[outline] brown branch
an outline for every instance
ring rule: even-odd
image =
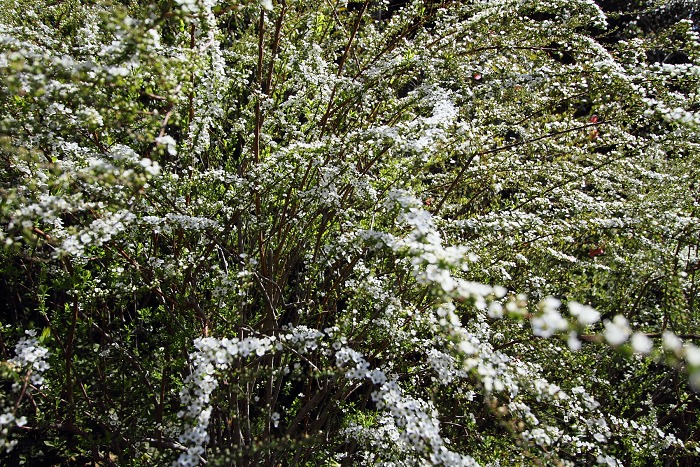
[[[352,32],[338,66],[338,70],[336,74],[337,78],[341,76],[353,43],[362,21],[362,18],[371,0],[366,0],[358,13]],[[333,108],[333,103],[338,85],[335,83],[331,92],[326,110],[320,122],[321,131],[319,136],[323,136],[327,122]]]
[[[683,339],[696,340],[700,339],[700,335],[696,334],[676,334],[676,337]],[[661,338],[663,337],[663,333],[649,333],[645,334],[648,338]]]
[[[189,93],[188,100],[188,106],[189,110],[188,115],[189,116],[188,125],[189,126],[191,125],[194,118],[194,90],[195,74],[193,70],[190,77],[192,88]],[[190,49],[194,49],[196,44],[195,39],[195,24],[192,24],[190,30]]]
[[[275,59],[278,53],[281,36],[281,31],[284,19],[287,9],[286,3],[283,1],[283,7],[276,22],[275,31],[269,67],[267,76],[263,90],[263,94],[269,94],[271,90],[271,87],[274,70]]]

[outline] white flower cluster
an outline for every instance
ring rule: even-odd
[[[569,314],[575,318],[574,323],[570,323],[560,312],[561,301],[553,297],[548,297],[540,301],[538,305],[540,313],[531,319],[531,325],[533,330],[533,334],[543,337],[549,337],[569,330],[573,327],[576,323],[581,326],[586,326],[594,324],[600,320],[600,313],[591,307],[571,300],[567,305]],[[571,350],[579,350],[581,345],[576,332],[571,329],[567,342]]]
[[[431,465],[464,466],[476,466],[474,459],[468,456],[453,452],[447,448],[446,442],[440,434],[440,424],[437,411],[429,403],[406,394],[395,381],[389,381],[381,385],[380,389],[372,393],[372,397],[376,404],[378,409],[388,411],[391,415],[394,423],[398,428],[400,441],[411,450],[406,454],[429,459]]]
[[[225,101],[223,90],[228,88],[229,79],[226,73],[226,67],[217,33],[217,21],[212,9],[218,4],[218,0],[177,0],[184,12],[199,16],[197,20],[197,35],[194,53],[189,59],[200,63],[196,75],[198,80],[197,91],[194,96],[194,117],[190,125],[189,132],[186,139],[189,152],[195,157],[199,157],[210,145],[210,130],[216,127],[216,121],[223,116],[223,110],[220,104]]]
[[[600,313],[588,305],[584,305],[574,301],[572,301],[567,303],[567,306],[571,315],[577,318],[578,323],[585,326],[590,325],[597,323],[600,319]]]
[[[155,139],[156,144],[160,147],[164,147],[169,155],[173,156],[177,155],[177,142],[172,136],[168,135],[163,135],[165,136],[160,136]]]
[[[10,360],[10,363],[28,372],[30,383],[36,387],[42,386],[44,380],[42,373],[49,369],[50,365],[46,360],[48,356],[48,349],[40,345],[39,341],[36,337],[36,331],[32,330],[25,331],[28,337],[24,337],[16,344],[15,349],[16,356]]]
[[[645,99],[646,103],[649,107],[645,114],[650,115],[659,114],[665,121],[679,123],[694,128],[698,128],[700,125],[700,113],[689,111],[681,107],[671,108],[661,102],[654,99]]]
[[[572,329],[575,323],[571,323],[561,315],[558,309],[562,303],[551,296],[538,303],[541,313],[531,319],[533,334],[543,337],[548,337],[570,330],[567,342],[570,350],[580,350],[581,344],[576,331]],[[640,331],[633,331],[628,320],[622,315],[616,315],[610,320],[604,320],[602,336],[606,343],[616,347],[628,343],[634,353],[642,355],[651,355],[655,348],[652,339]],[[695,388],[700,388],[700,348],[691,343],[685,343],[671,331],[666,330],[661,334],[662,340],[659,350],[666,350],[677,359],[685,361],[689,371],[690,383]],[[573,301],[567,304],[570,315],[574,317],[579,326],[585,326],[592,325],[600,321],[600,313],[590,306]]]
[[[164,216],[144,216],[142,221],[147,224],[153,226],[153,231],[157,233],[162,233],[171,234],[174,228],[181,228],[185,230],[200,231],[217,231],[221,229],[220,224],[216,221],[208,218],[171,213],[168,213]]]
[[[437,373],[440,384],[447,385],[457,378],[465,378],[468,374],[464,369],[459,367],[458,361],[451,355],[431,347],[427,353],[428,361],[433,370]]]
[[[7,409],[0,416],[0,452],[10,452],[18,442],[15,440],[9,439],[9,435],[10,429],[14,426],[21,427],[25,425],[27,421],[25,417],[15,418],[15,417],[11,410]]]
[[[481,284],[466,288],[467,283],[452,272],[466,262],[464,249],[455,254],[444,247],[432,217],[409,192],[393,191],[387,198],[385,207],[391,211],[398,205],[398,221],[412,229],[402,239],[387,233],[365,230],[360,237],[366,241],[385,246],[399,253],[407,255],[414,266],[414,274],[418,281],[427,284],[435,284],[446,301],[434,309],[444,324],[450,323],[448,332],[465,358],[462,369],[450,368],[449,355],[429,351],[431,365],[444,383],[468,374],[477,376],[487,393],[508,391],[513,398],[521,391],[538,400],[550,400],[566,418],[575,413],[583,418],[585,427],[579,433],[565,434],[558,426],[537,426],[539,422],[528,405],[522,404],[512,407],[531,425],[521,433],[523,441],[543,446],[565,441],[581,452],[587,452],[609,463],[618,461],[603,451],[613,433],[600,411],[598,402],[582,390],[573,390],[571,396],[539,376],[541,369],[530,366],[493,349],[488,323],[483,322],[478,332],[462,328],[451,300],[458,297],[476,297],[476,306],[492,318],[500,318],[505,314],[503,305],[487,297],[506,293]],[[560,313],[561,301],[550,297],[539,302],[539,312],[531,319],[532,333],[545,338],[568,333],[567,343],[571,350],[579,350],[582,345],[578,338],[578,331],[601,321],[601,314],[591,307],[574,301],[567,303],[569,318]],[[620,314],[602,323],[601,337],[611,346],[619,346],[629,341],[633,351],[640,354],[649,354],[653,348],[652,340],[641,332],[633,332],[626,318]],[[675,355],[678,359],[685,358],[691,373],[691,382],[700,383],[700,352],[694,345],[685,344],[670,332],[663,335],[663,348]],[[347,349],[338,356],[340,365],[351,365],[345,376],[354,379],[367,378],[370,373],[370,365],[359,353]],[[405,415],[404,407],[390,399],[388,403],[397,409],[396,414]],[[401,424],[396,422],[396,433],[401,437],[407,436]],[[509,306],[516,306],[514,301],[505,307],[509,313],[516,314]],[[415,439],[400,438],[412,447]],[[386,403],[376,392],[380,405]],[[424,433],[431,433],[425,426],[420,426]],[[431,442],[423,440],[426,447]]]
[[[351,366],[345,373],[345,377],[352,380],[361,380],[369,376],[370,372],[370,366],[362,354],[346,346],[342,346],[335,354],[337,366],[342,369]]]
[[[65,238],[60,247],[56,249],[56,254],[65,253],[78,257],[84,256],[86,247],[91,246],[98,246],[102,245],[118,234],[126,229],[127,227],[136,217],[133,213],[128,210],[122,210],[112,213],[107,213],[101,218],[94,220],[89,227],[74,235],[70,235]]]
[[[211,337],[197,338],[194,343],[196,350],[190,356],[193,370],[185,381],[185,385],[180,394],[181,403],[187,408],[178,413],[178,417],[187,419],[188,423],[179,437],[179,441],[188,448],[172,465],[177,466],[192,466],[199,465],[205,453],[205,447],[209,440],[208,428],[212,412],[211,397],[218,384],[215,372],[227,369],[235,358],[253,355],[262,356],[271,351],[275,340],[274,336],[262,338],[253,337],[241,340],[234,338],[230,339],[226,338],[218,339]]]
[[[22,337],[15,347],[15,357],[7,362],[21,375],[24,373],[24,378],[14,383],[12,389],[14,393],[19,392],[22,386],[27,385],[24,390],[30,392],[32,388],[37,388],[43,384],[44,380],[42,373],[51,367],[46,360],[49,354],[48,349],[40,345],[34,330],[25,331],[28,337]],[[9,439],[10,430],[13,426],[22,427],[28,422],[25,416],[17,418],[15,408],[11,405],[3,408],[0,418],[0,452],[5,451],[10,452],[18,441]]]
[[[251,337],[245,339],[204,337],[196,339],[194,343],[195,351],[190,354],[192,373],[186,378],[184,387],[180,392],[180,399],[184,409],[177,413],[179,418],[186,420],[186,425],[177,439],[187,448],[172,465],[177,466],[190,466],[199,465],[205,454],[205,447],[209,440],[208,429],[212,411],[211,398],[219,383],[216,375],[228,369],[237,358],[261,357],[271,353],[283,350],[284,346],[290,346],[300,353],[310,352],[319,347],[321,339],[327,334],[305,326],[294,328],[289,328],[279,336]],[[271,413],[273,424],[278,424],[280,417],[279,413]],[[354,359],[351,354],[347,359]]]
[[[385,245],[397,252],[408,255],[414,267],[414,274],[418,282],[438,286],[446,298],[475,299],[477,308],[486,309],[486,297],[492,295],[504,297],[506,290],[501,287],[493,287],[479,283],[467,281],[454,275],[453,270],[467,270],[469,261],[474,259],[463,246],[443,246],[441,237],[434,223],[432,215],[421,207],[420,201],[407,191],[395,190],[386,195],[385,207],[391,210],[398,206],[399,212],[397,222],[407,224],[412,230],[403,238],[398,238],[390,234],[371,231],[363,231],[360,237],[366,240],[371,240]],[[448,319],[455,325],[459,319],[453,313],[449,313]]]
[[[302,325],[288,329],[290,332],[284,334],[280,334],[279,339],[280,342],[291,344],[296,350],[306,354],[317,349],[321,340],[326,334],[318,330]]]
[[[406,454],[424,459],[429,458],[431,465],[477,465],[472,458],[450,451],[440,434],[438,415],[429,403],[406,394],[396,381],[389,381],[385,373],[379,369],[372,369],[362,354],[344,345],[336,353],[336,363],[341,368],[351,367],[345,372],[345,377],[352,380],[369,379],[372,383],[382,385],[371,395],[378,409],[387,411],[392,417],[383,421],[384,430],[388,436],[382,443],[390,442],[392,446],[403,451],[407,449]],[[354,427],[354,435],[360,435],[360,427]],[[387,426],[392,426],[395,428],[388,431]]]
[[[540,302],[541,314],[531,319],[531,325],[535,335],[543,337],[550,337],[557,333],[568,329],[569,325],[568,321],[562,317],[558,309],[561,304],[559,300],[550,297]]]
[[[371,427],[367,427],[360,423],[352,422],[341,433],[348,439],[357,440],[364,448],[358,453],[362,460],[361,465],[374,465],[391,466],[420,464],[416,462],[411,463],[406,454],[411,451],[407,443],[401,439],[400,431],[390,413],[381,413],[376,422]],[[393,446],[391,450],[386,449],[387,445]]]
[[[435,145],[435,141],[445,137],[445,129],[455,122],[458,112],[448,92],[442,88],[436,87],[433,89],[429,89],[425,101],[433,106],[433,115],[429,117],[415,120],[408,126],[418,130],[417,125],[423,125],[424,127],[414,133],[421,135],[414,143],[416,151],[422,152]]]
[[[202,9],[211,8],[214,2],[210,1],[194,0],[176,0],[176,2],[182,9],[185,13],[195,14],[199,13]]]
[[[623,315],[616,315],[612,321],[605,320],[604,322],[605,330],[603,335],[607,342],[614,346],[618,346],[625,343],[631,333],[628,320]]]
[[[74,210],[94,208],[94,204],[84,202],[75,198],[45,194],[41,193],[37,198],[36,202],[22,206],[21,208],[14,212],[7,229],[12,229],[21,226],[25,228],[30,228],[33,224],[33,220],[38,219],[46,223],[56,223],[61,221],[58,218],[62,212]]]

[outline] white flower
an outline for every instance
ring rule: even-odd
[[[632,336],[630,342],[634,351],[641,354],[646,354],[650,353],[653,348],[653,341],[644,334],[640,332],[635,332]]]
[[[668,331],[664,331],[662,335],[663,346],[668,350],[672,351],[676,356],[680,356],[683,348],[683,344],[681,339],[676,336],[673,332]]]
[[[22,337],[15,347],[16,357],[10,360],[11,363],[22,368],[32,367],[34,371],[30,375],[30,380],[33,385],[38,387],[43,383],[44,379],[41,373],[50,367],[49,363],[45,360],[48,354],[48,350],[40,345],[38,340],[35,336],[37,331],[25,331],[29,337]]]
[[[580,340],[578,339],[577,334],[575,331],[571,331],[567,340],[567,344],[572,351],[576,351],[580,350],[581,346],[582,345]]]
[[[169,154],[173,156],[177,155],[177,142],[172,136],[168,135],[164,135],[155,139],[156,144],[159,146],[164,146]]]
[[[543,314],[532,319],[531,323],[534,334],[543,337],[550,337],[559,331],[563,331],[568,329],[568,323],[566,319],[564,319],[558,311],[554,309],[549,309]]]
[[[374,384],[382,384],[386,382],[387,380],[386,376],[383,371],[379,370],[380,369],[375,369],[368,373],[371,380]]]
[[[489,317],[492,318],[496,319],[504,317],[503,316],[503,307],[501,303],[499,302],[494,301],[489,304],[487,311]]]
[[[600,313],[591,307],[574,301],[568,303],[568,308],[571,315],[577,318],[578,322],[583,325],[588,325],[593,324],[599,321],[600,317]]]
[[[559,299],[549,296],[551,297],[547,297],[540,302],[539,305],[544,312],[555,311],[561,306],[561,302]]]
[[[199,5],[198,5],[196,0],[176,0],[176,4],[177,3],[182,7],[183,11],[191,13],[197,13],[199,10]]]
[[[700,348],[692,344],[686,344],[685,351],[685,356],[686,360],[691,366],[696,367],[700,367]]]
[[[604,336],[607,342],[615,346],[623,344],[629,336],[631,332],[628,321],[623,315],[616,315],[611,322],[607,320],[604,322],[605,326]]]
[[[697,370],[690,373],[689,380],[690,384],[694,391],[699,392],[700,392],[700,371],[697,371]]]

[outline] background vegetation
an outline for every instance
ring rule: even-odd
[[[10,465],[417,465],[692,465],[700,449],[697,390],[700,386],[698,259],[700,41],[695,23],[698,4],[684,1],[490,0],[462,1],[98,1],[0,0],[0,22],[0,368],[0,462]]]

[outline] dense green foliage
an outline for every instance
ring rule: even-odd
[[[691,464],[700,451],[699,401],[693,389],[700,389],[699,304],[700,42],[691,5],[681,1],[624,3],[579,0],[371,1],[98,1],[0,0],[0,365],[4,391],[0,396],[0,462],[75,465],[348,465],[603,464],[612,465]]]

